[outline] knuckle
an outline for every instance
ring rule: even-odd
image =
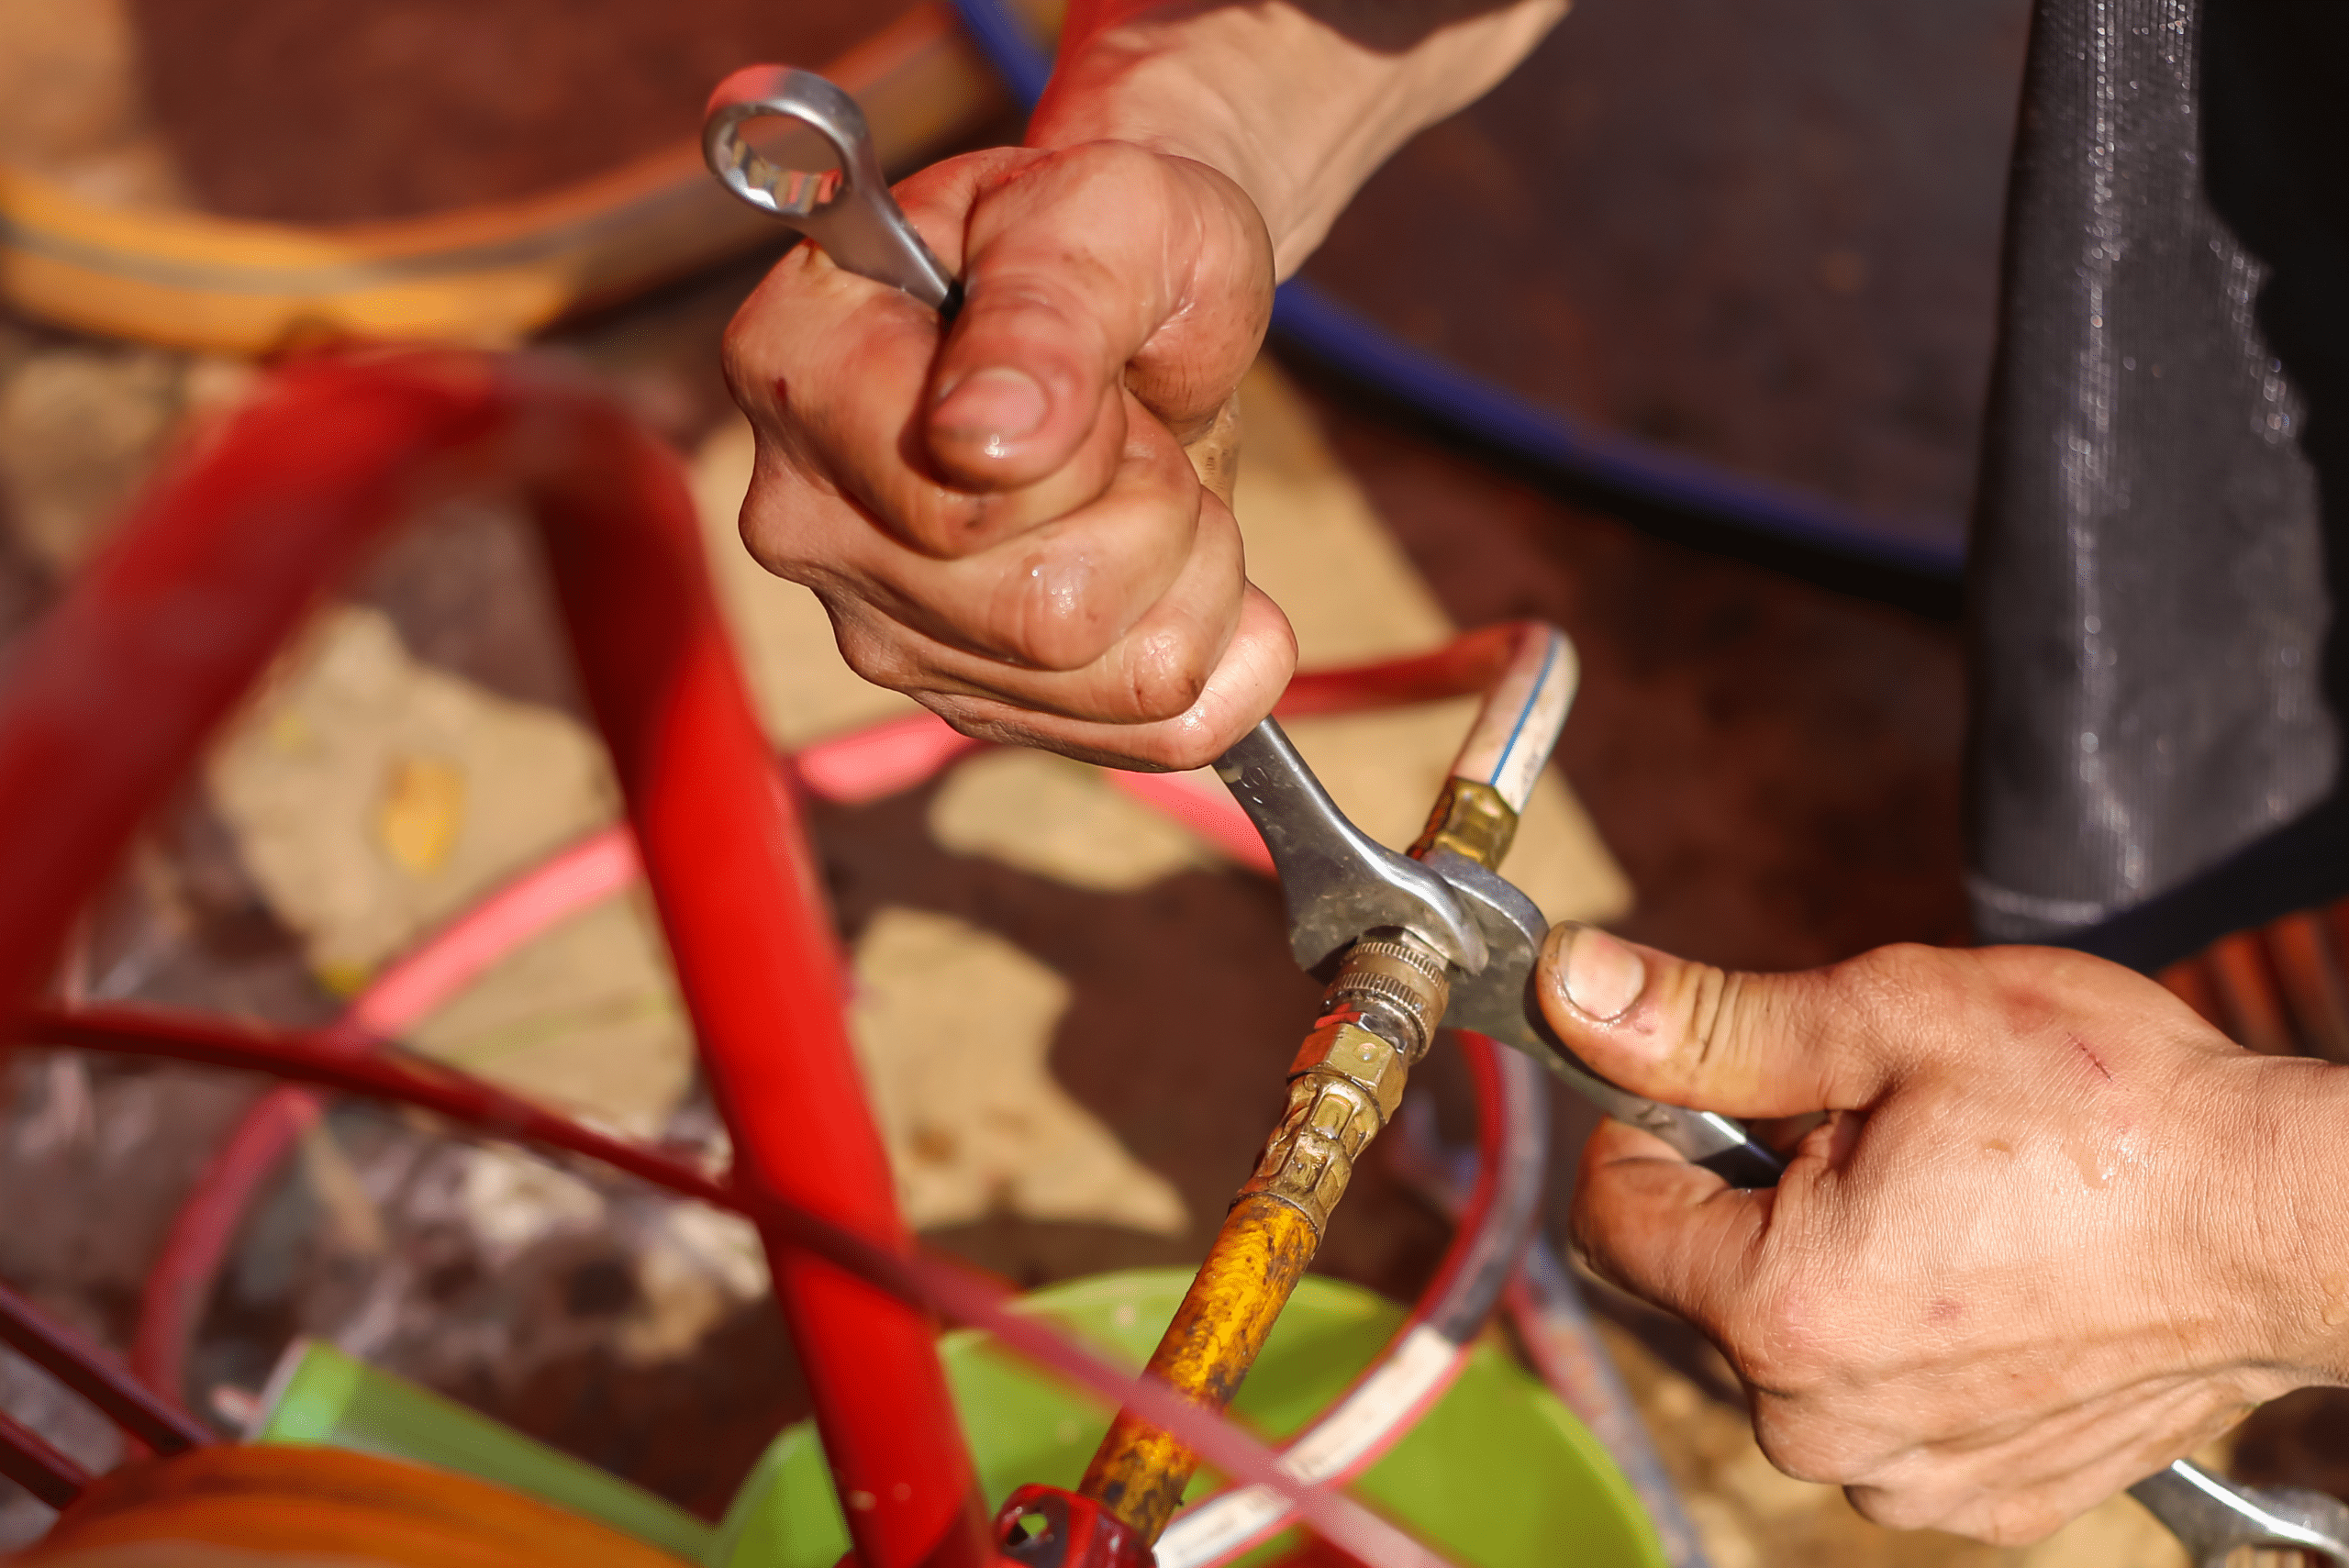
[[[832,612],[836,642],[844,662],[862,680],[890,689],[918,695],[923,684],[927,672],[909,654],[903,637],[892,628],[874,623],[862,617],[845,615],[827,602],[827,608]]]
[[[1664,1294],[1644,1272],[1634,1266],[1629,1256],[1591,1226],[1577,1221],[1570,1226],[1573,1247],[1583,1263],[1594,1275],[1632,1296],[1665,1310],[1671,1310],[1660,1298]]]
[[[1100,192],[1102,186],[1130,190],[1139,183],[1158,184],[1166,177],[1163,159],[1134,142],[1119,139],[1100,139],[1071,147],[1040,168],[1039,172],[1067,183],[1071,199],[1081,201]]]
[[[751,483],[739,517],[738,534],[746,550],[762,568],[774,575],[811,588],[829,600],[844,593],[855,577],[837,549],[827,550],[824,532],[814,524],[808,487],[797,473],[785,471],[776,475],[763,472]]]
[[[1627,1279],[1615,1248],[1610,1207],[1598,1200],[1598,1188],[1604,1176],[1603,1171],[1595,1171],[1586,1159],[1575,1181],[1574,1195],[1567,1217],[1568,1236],[1574,1251],[1600,1276],[1626,1289],[1633,1288]]]
[[[1749,1384],[1777,1400],[1809,1406],[1827,1391],[1832,1369],[1831,1340],[1806,1293],[1787,1285],[1766,1289],[1742,1302],[1734,1316],[1717,1325],[1717,1336],[1739,1373]]]
[[[807,559],[786,517],[766,507],[754,511],[746,506],[738,532],[747,552],[767,573],[791,582],[812,585],[816,574],[814,562]]]
[[[1105,602],[1090,562],[1083,559],[1055,559],[1040,550],[1006,577],[999,585],[986,622],[997,631],[994,640],[1008,654],[1045,671],[1068,672],[1084,668],[1109,651],[1123,628],[1118,624],[1115,606]]]
[[[1811,1412],[1792,1413],[1776,1401],[1757,1401],[1754,1427],[1757,1443],[1773,1466],[1793,1478],[1822,1485],[1851,1485],[1865,1478],[1876,1455],[1862,1435]]]
[[[1897,943],[1866,951],[1807,976],[1802,984],[1819,988],[1816,996],[1825,1013],[1853,1024],[1847,1038],[1890,1062],[1915,1049],[1921,1037],[1918,1020],[1922,1017],[1954,1018],[1969,1005],[1962,977],[1954,969],[1947,952],[1913,943]]]
[[[1149,722],[1174,719],[1188,712],[1205,692],[1216,652],[1180,632],[1169,631],[1139,639],[1124,662],[1125,706],[1135,719]]]
[[[1856,980],[1885,988],[1912,988],[1924,984],[1938,984],[1943,980],[1943,954],[1928,946],[1911,942],[1896,942],[1876,948],[1849,961],[1845,966]]]
[[[721,372],[731,393],[747,409],[782,403],[777,323],[788,305],[777,296],[788,293],[807,268],[803,253],[814,248],[802,246],[786,254],[731,317],[721,336],[719,359]]]
[[[757,374],[756,353],[751,342],[751,333],[746,312],[733,317],[722,335],[719,356],[721,375],[733,399],[747,409],[759,399],[763,379]]]
[[[1844,1489],[1847,1499],[1863,1518],[1893,1530],[1919,1530],[1943,1525],[1950,1519],[1950,1509],[1943,1498],[1915,1485],[1848,1485]]]
[[[1837,1485],[1851,1480],[1842,1451],[1832,1440],[1803,1423],[1757,1413],[1754,1425],[1757,1444],[1774,1467],[1794,1479],[1825,1485]]]
[[[1913,1009],[1919,995],[1947,991],[1950,978],[1945,954],[1920,943],[1894,943],[1865,952],[1829,968],[1823,977],[1848,1007],[1867,1017],[1885,1017]]]
[[[1013,745],[1050,745],[1049,739],[1040,727],[1023,724],[1008,717],[1000,705],[984,702],[955,693],[933,689],[913,688],[907,693],[961,735],[978,740]]]
[[[1987,1491],[1970,1487],[1947,1499],[1922,1498],[1913,1510],[1921,1522],[1898,1528],[1936,1528],[1998,1546],[2025,1546],[2047,1538],[2066,1522],[2077,1509],[2065,1507],[2046,1490]]]

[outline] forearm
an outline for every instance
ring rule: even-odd
[[[1052,85],[1030,125],[1030,144],[1055,148],[1102,139],[1129,140],[1208,164],[1237,182],[1257,206],[1271,233],[1282,277],[1299,266],[1369,174],[1411,135],[1473,101],[1508,73],[1566,10],[1567,0],[1510,0],[1483,7],[1451,0],[1400,6],[1382,0],[1258,0],[1249,4],[1153,4],[1147,0],[1074,0]]]

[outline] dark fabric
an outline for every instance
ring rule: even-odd
[[[2349,0],[2040,0],[2029,56],[2008,211],[2000,349],[1994,373],[1973,550],[1974,712],[1970,821],[1976,934],[1984,940],[2055,940],[2155,968],[2228,931],[2349,891],[2349,794],[2342,786],[2349,661],[2333,613],[2349,574]]]

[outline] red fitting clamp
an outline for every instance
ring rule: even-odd
[[[1108,1512],[1098,1501],[1048,1485],[1028,1485],[1012,1493],[996,1517],[996,1547],[1001,1560],[1028,1568],[1154,1568],[1154,1553],[1138,1532]]]

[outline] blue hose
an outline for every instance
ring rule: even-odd
[[[1405,342],[1298,278],[1276,291],[1271,328],[1279,339],[1371,393],[1503,456],[1631,504],[1690,517],[1720,528],[1909,577],[1947,584],[1963,579],[1964,547],[1920,539],[1818,496],[1590,427],[1521,396],[1440,356]],[[966,29],[1019,101],[1032,108],[1050,77],[1051,61],[1002,0],[953,0]]]

